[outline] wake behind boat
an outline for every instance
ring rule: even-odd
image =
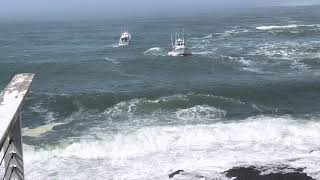
[[[131,39],[131,35],[128,31],[124,31],[121,36],[119,40],[119,46],[125,46],[130,44]]]
[[[172,48],[169,49],[168,55],[171,56],[184,56],[191,55],[192,53],[190,49],[186,46],[184,36],[184,31],[183,33],[183,37],[181,38],[180,39],[180,34],[177,34],[176,32],[175,36],[174,43],[173,42],[172,36],[171,35],[171,40]]]

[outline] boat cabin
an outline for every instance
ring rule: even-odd
[[[184,46],[185,44],[183,40],[179,39],[177,40],[176,41],[175,47],[176,46]]]
[[[122,42],[127,42],[128,40],[128,38],[126,37],[122,38],[121,39]]]

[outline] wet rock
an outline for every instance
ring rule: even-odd
[[[175,171],[169,174],[169,178],[172,178],[176,175],[180,174],[180,173],[185,171],[182,170],[179,170]]]
[[[320,147],[319,149],[315,149],[308,152],[311,153],[315,152],[320,151]]]
[[[212,173],[205,172],[201,172],[195,171],[187,172],[183,170],[178,170],[169,174],[169,178],[183,180],[231,180],[224,175],[218,172],[210,172]]]
[[[303,169],[298,169],[292,172],[285,173],[277,172],[279,173],[263,174],[261,176],[261,171],[258,170],[254,167],[236,167],[234,168],[229,170],[225,172],[226,176],[230,178],[237,178],[234,180],[316,180],[311,177],[310,177],[305,173],[302,172]]]

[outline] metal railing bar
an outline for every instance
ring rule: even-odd
[[[0,166],[1,166],[4,160],[6,154],[11,145],[12,141],[12,140],[10,137],[9,143],[6,149],[0,162]]]
[[[16,167],[11,167],[11,172],[9,177],[8,180],[10,180],[12,175],[15,168]]]
[[[5,180],[5,178],[9,168],[8,167],[5,171],[5,173],[3,177],[3,180]],[[8,165],[10,165],[12,158],[13,160],[13,156],[12,154],[8,163]]]
[[[35,74],[24,73],[26,74],[18,74],[14,76],[10,82],[3,91],[0,90],[0,129],[0,150],[2,151],[0,157],[0,167],[4,166],[4,171],[1,167],[1,172],[0,179],[5,180],[15,179],[22,180],[24,179],[23,149],[22,145],[21,126],[21,109],[25,98],[28,92],[29,88]]]

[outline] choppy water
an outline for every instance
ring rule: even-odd
[[[294,168],[305,168],[304,172],[316,179],[320,178],[320,15],[319,7],[262,9],[255,12],[172,18],[138,18],[97,21],[0,23],[0,89],[3,89],[13,75],[22,72],[35,72],[36,77],[23,111],[24,148],[26,177],[32,179],[168,179],[168,173],[178,169],[182,169],[224,179],[222,172],[236,166],[254,166],[268,167],[268,172],[278,171],[277,167],[284,165]],[[166,56],[170,41],[170,33],[185,27],[187,43],[191,46],[194,55],[187,57],[170,57]],[[133,34],[133,45],[129,47],[117,47],[119,33],[124,29],[128,29]]]

